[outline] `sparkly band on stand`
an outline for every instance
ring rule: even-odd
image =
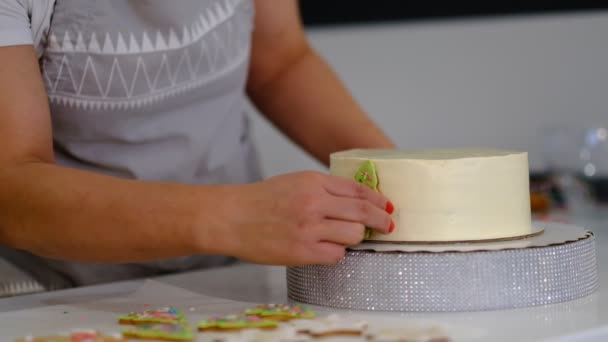
[[[598,281],[594,235],[587,231],[577,240],[538,247],[460,252],[381,252],[365,250],[350,250],[340,264],[327,266],[316,265],[287,268],[288,295],[291,300],[316,305],[347,309],[416,312],[442,312],[492,310],[533,306],[562,302],[590,295],[597,289]],[[547,226],[545,234],[551,234],[551,227]]]

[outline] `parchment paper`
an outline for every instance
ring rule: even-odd
[[[50,335],[54,333],[67,332],[76,329],[94,329],[108,334],[121,332],[122,327],[116,322],[119,316],[132,311],[138,311],[148,308],[172,306],[184,311],[190,323],[194,326],[201,320],[210,316],[237,313],[251,307],[252,303],[238,302],[225,299],[206,296],[154,280],[146,280],[139,289],[126,295],[93,300],[86,296],[74,297],[64,300],[56,300],[54,305],[24,310],[0,313],[0,342],[11,342],[18,338],[28,335]],[[451,342],[466,341],[477,341],[479,337],[484,335],[483,330],[470,326],[457,326],[427,319],[416,319],[396,314],[353,311],[343,311],[321,307],[313,307],[319,316],[324,316],[330,313],[337,313],[345,319],[366,320],[372,328],[395,327],[407,327],[411,330],[436,327],[444,331],[452,338]],[[322,338],[322,342],[355,341],[364,341],[363,337],[339,337],[335,338]],[[209,342],[211,335],[199,333],[195,340]]]

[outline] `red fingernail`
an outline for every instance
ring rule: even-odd
[[[391,220],[391,223],[389,227],[389,233],[392,233],[393,232],[395,228],[395,224],[394,221]]]
[[[388,214],[392,214],[394,210],[394,206],[393,205],[389,200],[386,205],[385,210]]]

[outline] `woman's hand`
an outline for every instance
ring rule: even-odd
[[[251,262],[288,265],[315,264],[329,264],[338,262],[343,258],[346,246],[357,244],[363,240],[365,226],[387,235],[394,226],[391,219],[392,205],[383,195],[351,180],[314,172],[301,172],[274,177],[262,182],[236,188],[234,203],[236,204],[226,232],[215,232],[222,235],[217,241],[227,246],[226,253]]]

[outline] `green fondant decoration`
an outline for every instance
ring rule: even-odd
[[[374,190],[378,191],[378,179],[375,167],[373,163],[368,160],[363,163],[359,168],[355,174],[355,180],[360,183],[365,185]]]
[[[371,161],[367,160],[361,165],[355,174],[354,178],[357,182],[365,185],[373,190],[378,191],[378,179],[376,170],[374,165]],[[364,239],[369,239],[372,233],[372,229],[367,227],[366,226],[364,237]]]

